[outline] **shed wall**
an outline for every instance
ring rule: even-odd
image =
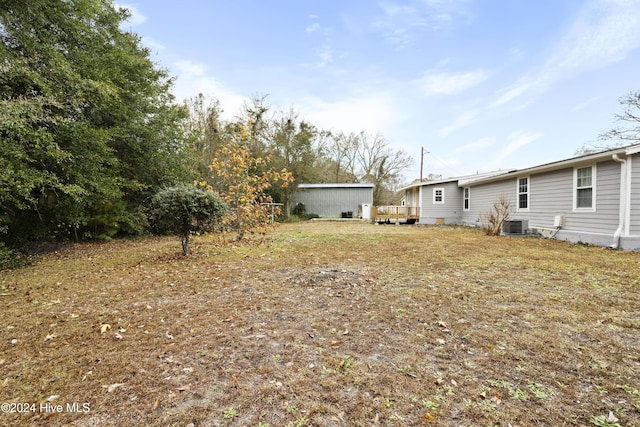
[[[315,213],[321,217],[341,217],[342,212],[353,212],[354,219],[358,214],[360,205],[364,203],[372,204],[373,200],[373,188],[311,188],[309,189],[298,189],[293,198],[293,206],[300,202],[305,204],[307,214]]]

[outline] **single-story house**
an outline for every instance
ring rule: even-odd
[[[509,227],[515,227],[510,231],[536,233],[549,237],[576,242],[582,242],[631,250],[640,249],[640,144],[636,144],[518,170],[515,169],[413,184],[404,188],[406,205],[419,206],[419,224],[461,224],[481,226],[485,215],[491,211],[493,204],[501,198],[507,201],[512,211]]]
[[[304,203],[307,213],[312,213],[324,218],[351,218],[364,217],[368,219],[371,206],[373,202],[373,196],[374,184],[370,183],[323,183],[321,184],[299,184],[295,193],[294,193],[292,206],[296,206],[299,203]]]

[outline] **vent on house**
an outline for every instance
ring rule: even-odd
[[[521,235],[526,234],[528,227],[528,220],[519,220],[515,219],[513,220],[509,220],[504,222],[503,227],[503,233],[507,235]]]

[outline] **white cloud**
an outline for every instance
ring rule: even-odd
[[[312,33],[316,31],[321,28],[320,24],[316,22],[306,27],[305,31],[308,33]]]
[[[495,170],[507,167],[511,167],[514,165],[505,165],[505,161],[513,162],[513,155],[529,144],[541,138],[543,134],[534,132],[530,132],[521,130],[517,130],[508,135],[507,140],[507,144],[502,148],[496,149],[494,155],[490,157],[490,161],[484,165],[484,170]]]
[[[517,130],[508,135],[507,139],[509,142],[505,148],[505,152],[509,155],[536,140],[542,137],[541,133],[528,132],[520,130]]]
[[[205,75],[205,66],[201,64],[195,63],[189,60],[179,60],[174,63],[174,67],[178,73],[180,75],[186,78],[199,77]]]
[[[495,138],[491,137],[485,137],[479,139],[475,141],[456,148],[455,151],[458,153],[464,153],[481,151],[490,147],[495,143]]]
[[[586,70],[602,68],[625,58],[632,52],[640,48],[640,0],[593,0],[582,9],[577,19],[555,48],[553,53],[538,71],[524,76],[515,83],[499,91],[500,95],[490,106],[494,107],[502,105],[528,93],[543,92],[547,90],[559,81]]]
[[[223,118],[228,119],[232,119],[241,109],[245,102],[250,99],[246,96],[242,96],[226,86],[216,78],[207,74],[206,66],[187,60],[180,60],[173,63],[172,71],[179,77],[176,80],[173,92],[178,102],[196,96],[201,93],[206,97],[214,98],[219,100],[224,109]]]
[[[324,129],[348,132],[358,132],[364,130],[368,132],[384,132],[399,120],[399,113],[390,96],[385,93],[374,93],[364,96],[353,96],[331,102],[315,97],[305,98],[301,105],[295,106],[304,112],[305,117],[317,126]]]
[[[429,94],[453,94],[458,93],[475,86],[486,80],[488,76],[486,72],[482,70],[476,70],[467,72],[449,74],[445,73],[431,73],[424,76],[419,80],[420,86]]]
[[[564,69],[600,68],[623,59],[631,52],[640,47],[640,0],[597,0],[590,3],[582,12],[579,18],[563,39],[556,53],[549,61],[551,67],[555,66]]]
[[[476,121],[477,115],[476,111],[468,111],[459,116],[453,123],[439,130],[438,133],[439,136],[444,137],[448,136],[457,130],[462,128],[468,126]]]
[[[577,105],[576,105],[569,110],[569,112],[576,112],[585,108],[593,103],[598,101],[600,98],[599,96],[595,96]]]
[[[388,41],[401,49],[412,43],[412,34],[414,30],[438,30],[444,27],[450,26],[456,17],[468,15],[466,0],[413,0],[403,3],[396,1],[387,0],[377,3],[384,15],[372,22],[372,27],[381,31],[382,36]]]
[[[526,81],[528,80],[524,78],[509,87],[507,87],[497,91],[502,94],[493,102],[490,105],[490,107],[497,107],[501,105],[505,104],[518,97],[524,93],[531,88],[535,84],[531,81]]]
[[[127,9],[130,13],[130,17],[126,21],[129,25],[134,26],[140,25],[147,21],[147,17],[140,12],[135,6],[124,4],[114,3],[114,7],[117,8]]]

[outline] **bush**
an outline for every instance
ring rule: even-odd
[[[491,236],[501,234],[504,223],[511,217],[513,210],[509,199],[504,196],[500,196],[500,198],[493,203],[492,210],[482,215],[483,225],[486,234]]]
[[[148,219],[151,230],[154,234],[178,235],[181,239],[183,254],[187,255],[189,248],[189,238],[192,233],[202,233],[214,230],[220,223],[227,210],[227,205],[223,203],[215,193],[193,185],[179,185],[161,190],[153,197],[147,211]]]
[[[306,207],[304,203],[300,202],[296,204],[296,205],[292,210],[291,214],[299,217],[303,217],[306,213]]]
[[[0,270],[12,269],[28,265],[30,261],[28,257],[6,247],[4,243],[0,242]]]

